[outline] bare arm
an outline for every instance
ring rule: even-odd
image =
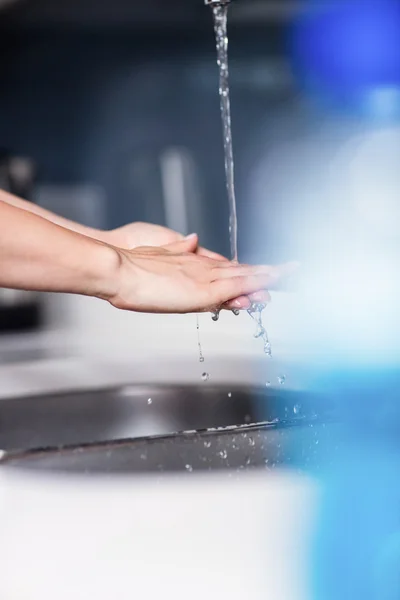
[[[31,202],[22,199],[0,189],[0,201],[8,204],[17,208],[19,208],[41,217],[55,224],[75,232],[97,239],[102,239],[102,234],[105,233],[99,230],[87,227],[59,216]]]
[[[87,295],[100,296],[106,294],[107,281],[118,263],[116,252],[105,244],[55,224],[31,212],[26,211],[13,205],[0,201],[0,287],[40,291],[67,292]]]

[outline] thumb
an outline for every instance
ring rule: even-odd
[[[195,233],[187,236],[181,240],[172,243],[163,247],[171,252],[177,252],[175,253],[184,252],[196,252],[198,245],[198,237]]]

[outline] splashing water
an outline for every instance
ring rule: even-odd
[[[251,318],[255,321],[256,325],[256,330],[254,336],[257,339],[261,338],[263,342],[264,346],[264,353],[270,358],[272,358],[272,349],[267,332],[263,324],[262,317],[262,313],[265,308],[265,304],[253,304],[247,311]]]

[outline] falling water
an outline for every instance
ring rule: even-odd
[[[213,9],[214,27],[216,40],[217,54],[217,62],[219,69],[219,90],[222,122],[223,128],[223,141],[224,149],[226,182],[229,205],[229,221],[230,249],[231,259],[236,262],[238,261],[237,239],[237,216],[234,177],[234,164],[231,125],[230,95],[229,84],[228,51],[227,21],[228,9],[228,5],[215,5]],[[220,310],[218,309],[213,312],[212,320],[216,321],[219,319]],[[239,311],[233,311],[233,314],[238,315]]]
[[[228,53],[227,19],[228,9],[228,5],[218,5],[213,8],[214,25],[217,49],[217,63],[219,67],[219,90],[221,111],[223,128],[223,137],[225,157],[225,165],[226,181],[230,212],[229,225],[230,238],[231,258],[234,262],[238,260],[237,241],[237,218],[236,203],[234,181],[234,165],[232,141],[229,84]]]
[[[197,334],[197,338],[199,357],[199,361],[200,363],[204,363],[205,359],[203,354],[201,341],[200,330],[199,315],[196,315],[196,322]]]

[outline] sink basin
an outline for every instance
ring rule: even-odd
[[[299,468],[317,468],[326,462],[327,449],[333,447],[332,439],[339,426],[334,401],[315,393],[294,392],[282,389],[267,389],[232,386],[168,387],[130,386],[116,389],[18,399],[0,402],[0,447],[3,451],[2,463],[31,469],[65,471],[89,474],[116,473],[196,471],[228,469],[274,468],[278,466],[289,466]]]

